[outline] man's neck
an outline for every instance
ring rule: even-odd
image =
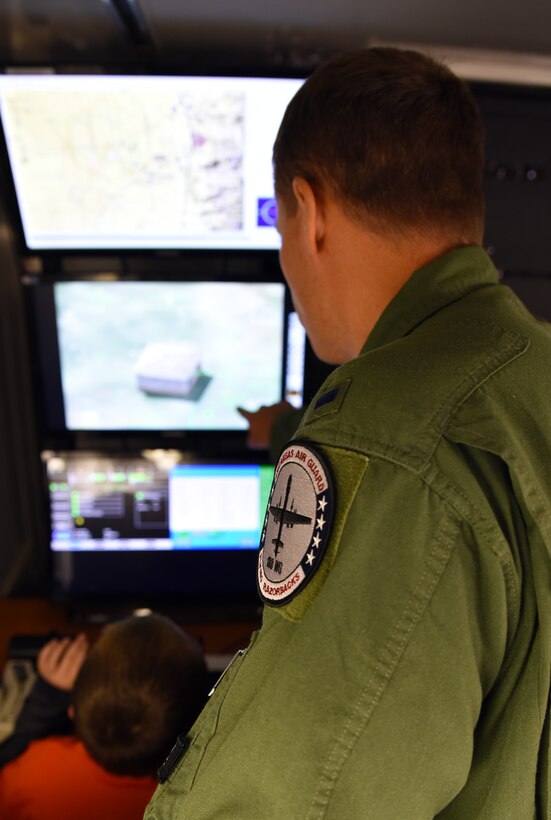
[[[357,356],[370,333],[385,309],[415,271],[462,243],[452,241],[444,237],[431,238],[422,235],[398,236],[385,236],[368,230],[352,221],[341,211],[334,223],[334,229],[327,238],[328,261],[333,267],[335,285],[334,294],[336,308],[343,319],[342,362]]]

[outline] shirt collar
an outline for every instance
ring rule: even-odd
[[[363,348],[362,353],[372,350],[406,335],[417,326],[439,310],[479,287],[497,283],[499,279],[498,274],[491,260],[485,251],[477,246],[469,246],[450,251],[414,272],[410,278],[386,307],[370,334]]]

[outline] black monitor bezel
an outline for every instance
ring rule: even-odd
[[[160,429],[69,429],[65,423],[60,357],[53,294],[54,285],[59,282],[80,281],[105,281],[102,274],[85,276],[25,277],[23,284],[24,301],[30,351],[30,358],[37,419],[37,434],[45,449],[130,449],[137,450],[152,447],[185,449],[207,454],[219,452],[225,456],[238,455],[246,450],[247,430],[221,429],[164,430]],[[180,275],[157,277],[150,272],[146,275],[119,277],[110,280],[118,282],[207,282],[276,283],[284,286],[284,300],[282,322],[282,349],[280,397],[284,399],[287,358],[288,318],[293,309],[291,295],[277,265],[249,276],[223,278],[218,275],[204,273],[193,278]]]

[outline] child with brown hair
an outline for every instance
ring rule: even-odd
[[[19,718],[14,735],[0,746],[0,764],[10,760],[0,772],[0,817],[12,820],[98,820],[139,820],[156,785],[155,773],[170,751],[177,736],[187,732],[204,705],[208,688],[206,664],[202,652],[194,640],[169,619],[154,614],[143,617],[131,617],[107,626],[90,651],[85,637],[50,641],[40,652],[37,663],[39,676]],[[67,706],[74,723],[74,735],[65,735]]]

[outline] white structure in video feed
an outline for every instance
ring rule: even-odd
[[[141,352],[135,367],[135,371],[138,387],[147,394],[183,397],[188,397],[196,384],[201,372],[199,353],[194,345],[184,341],[173,341],[171,342],[152,342],[147,344]]]

